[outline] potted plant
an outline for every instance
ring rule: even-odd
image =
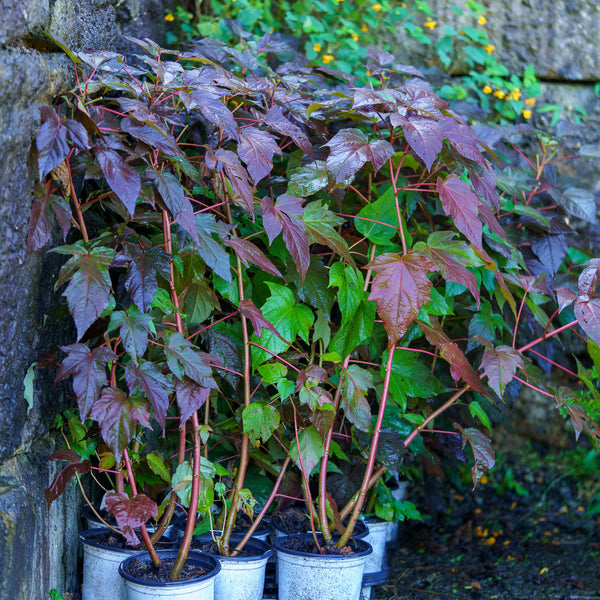
[[[577,293],[560,290],[561,309],[574,302],[577,319],[554,329],[548,317],[538,338],[519,346],[516,341],[527,306],[540,321],[549,291],[540,279],[525,274],[520,246],[505,234],[513,219],[540,211],[499,200],[495,173],[472,129],[438,97],[415,68],[397,65],[390,54],[371,51],[367,65],[374,86],[356,89],[348,76],[309,64],[269,35],[239,51],[204,39],[189,52],[166,51],[148,40],[138,42],[150,56],[132,67],[110,52],[71,55],[88,73],[56,109],[44,108],[38,141],[40,180],[30,221],[29,250],[39,250],[49,239],[55,218],[69,243],[54,250],[69,257],[58,278],[76,327],[76,342],[64,349],[58,380],[72,376],[81,419],[93,419],[115,459],[115,488],[105,501],[127,536],[138,526],[154,567],[161,562],[144,522],[157,513],[157,503],[138,489],[134,464],[140,457],[156,470],[163,464],[171,492],[159,531],[164,528],[177,501],[188,509],[181,545],[170,576],[176,579],[189,551],[200,512],[203,527],[223,531],[215,540],[223,556],[239,554],[277,496],[303,496],[317,553],[327,548],[360,573],[348,596],[357,595],[368,546],[350,540],[368,496],[400,452],[425,450],[424,438],[436,432],[445,415],[462,422],[452,434],[473,449],[475,485],[494,461],[489,438],[473,426],[475,418],[489,427],[485,403],[504,395],[508,383],[522,371],[532,380],[536,371],[522,359],[524,352],[578,323],[595,340],[597,262],[584,269]],[[345,440],[362,465],[362,478],[344,506],[336,506],[327,477],[348,459],[337,440]],[[255,494],[247,485],[253,471],[270,483],[257,519],[238,543],[231,535],[240,510],[254,517]],[[556,393],[576,425],[597,438],[597,430],[568,393]],[[514,325],[506,345],[501,327],[480,325],[491,314],[499,314]],[[171,418],[179,424],[178,442],[170,447],[159,440]],[[296,575],[283,576],[281,598],[298,591]],[[298,551],[277,541],[278,561]],[[90,465],[75,463],[60,481]],[[213,526],[215,499],[220,512]]]

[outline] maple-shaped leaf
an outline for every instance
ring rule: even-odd
[[[49,458],[49,460],[69,460],[70,464],[63,468],[60,472],[56,474],[49,488],[45,489],[45,498],[48,506],[61,495],[65,492],[67,485],[77,473],[82,474],[88,473],[91,469],[91,461],[86,459],[82,461],[80,457],[72,450],[67,449],[55,451]]]
[[[145,177],[153,181],[156,188],[165,205],[173,217],[177,215],[181,212],[185,195],[185,191],[178,178],[170,172],[160,172],[149,168],[145,173]]]
[[[51,251],[72,256],[61,269],[56,286],[60,287],[65,281],[70,279],[69,283],[62,295],[66,297],[69,310],[75,322],[78,340],[82,337],[89,327],[100,315],[109,304],[111,288],[109,269],[115,254],[113,249],[101,247],[86,248],[83,242],[79,241],[72,245],[58,247]]]
[[[306,228],[310,243],[318,243],[327,246],[336,252],[349,264],[354,264],[347,243],[338,232],[337,228],[341,226],[344,222],[343,218],[337,216],[320,200],[307,204],[301,218]]]
[[[445,213],[453,218],[455,225],[476,248],[480,249],[482,240],[482,224],[478,215],[478,208],[480,204],[480,200],[471,189],[468,184],[460,179],[455,175],[449,175],[445,181],[438,177],[436,186],[439,193],[441,203]]]
[[[210,387],[200,385],[185,376],[182,380],[176,380],[175,387],[176,397],[180,415],[180,424],[182,425],[198,410],[204,405],[210,393]]]
[[[104,503],[108,511],[115,517],[118,526],[126,538],[128,545],[134,547],[140,544],[134,530],[145,524],[149,519],[158,517],[158,505],[146,495],[139,494],[131,498],[124,492],[109,491],[105,494]]]
[[[117,387],[107,387],[102,390],[99,398],[92,407],[90,417],[99,423],[102,438],[115,454],[116,462],[120,461],[123,452],[133,437],[137,424],[150,428],[150,413],[148,404],[144,399],[130,397]]]
[[[484,351],[481,364],[485,374],[488,378],[488,384],[500,398],[503,398],[504,391],[507,385],[512,381],[517,370],[525,368],[521,354],[516,349],[509,346],[500,345],[494,348],[489,348]]]
[[[554,277],[562,264],[568,249],[567,235],[557,235],[545,233],[532,233],[529,237],[532,250],[537,257],[550,278]]]
[[[170,275],[168,257],[162,248],[154,247],[147,248],[142,244],[126,244],[116,258],[113,267],[128,266],[128,270],[123,282],[126,289],[137,308],[143,313],[148,313],[158,289],[157,275],[159,274],[168,279]]]
[[[497,211],[500,207],[500,198],[497,189],[497,176],[495,171],[491,168],[478,168],[470,172],[470,179],[477,194],[485,199],[491,208]]]
[[[312,411],[325,410],[332,410],[334,409],[332,396],[328,391],[313,382],[308,382],[298,389],[298,396],[301,404],[306,404]]]
[[[223,169],[237,198],[233,198],[252,216],[254,215],[254,189],[250,183],[248,173],[241,163],[237,155],[231,151],[223,149],[219,149],[214,152],[214,162],[211,158],[210,154],[207,150],[206,161],[209,168],[215,168],[219,171]]]
[[[179,332],[173,332],[167,340],[165,347],[165,351],[169,368],[173,374],[181,380],[185,375],[200,385],[211,388],[215,388],[216,384],[212,376],[212,370],[210,364],[211,360],[217,360],[211,355],[201,352]]]
[[[269,404],[263,404],[259,402],[253,402],[245,408],[242,414],[243,424],[243,432],[248,434],[251,445],[255,447],[259,445],[259,439],[266,443],[275,430],[279,427],[280,419],[280,415],[276,408]]]
[[[282,108],[278,106],[274,106],[265,113],[264,120],[270,127],[282,135],[289,136],[302,151],[311,156],[313,155],[312,147],[308,137],[300,127],[291,121],[285,114]]]
[[[489,165],[479,149],[479,143],[473,130],[463,122],[460,122],[455,118],[448,116],[440,116],[438,121],[442,129],[452,148],[462,156],[477,163],[486,169]]]
[[[311,472],[321,459],[324,453],[324,445],[321,436],[313,425],[299,432],[296,438],[291,440],[289,453],[291,458],[294,462],[298,469],[303,470],[308,478]]]
[[[87,345],[78,343],[67,346],[61,346],[61,350],[67,354],[56,375],[55,383],[73,375],[73,388],[77,401],[82,422],[87,418],[93,405],[99,397],[101,389],[108,384],[105,367],[109,360],[116,360],[116,356],[109,348],[101,347],[90,350]]]
[[[423,161],[429,171],[442,148],[443,142],[445,136],[436,120],[432,118],[419,116],[415,116],[406,120],[403,125],[403,131],[407,142],[414,151]]]
[[[248,171],[255,185],[262,179],[271,173],[273,166],[273,158],[274,154],[282,155],[282,152],[273,136],[267,132],[254,127],[245,127],[240,132],[240,141],[237,148],[238,154],[242,161],[247,165]]]
[[[36,140],[36,145],[38,153],[38,172],[40,181],[53,169],[63,162],[70,152],[67,136],[67,130],[63,125],[61,120],[54,110],[48,106],[40,106],[40,114],[42,121]]]
[[[587,263],[588,265],[581,273],[578,280],[578,295],[582,300],[586,300],[593,296],[600,280],[600,259],[592,259]]]
[[[368,371],[355,365],[351,365],[345,370],[341,372],[341,405],[347,418],[354,426],[363,431],[370,431],[372,427],[371,416],[371,410],[366,395],[367,390],[374,387],[373,375]]]
[[[288,189],[288,193],[300,197],[308,197],[323,189],[327,188],[331,189],[330,182],[329,172],[325,161],[317,160],[311,162],[291,171],[289,175]]]
[[[213,234],[223,234],[213,214],[205,213],[199,213],[195,215],[196,226],[199,233],[199,239],[197,243],[198,252],[208,267],[227,282],[231,282],[232,278],[229,259],[229,255],[223,247],[222,243],[213,238]]]
[[[134,214],[137,200],[141,189],[141,179],[137,171],[128,164],[125,161],[116,151],[106,148],[96,148],[96,155],[98,163],[104,175],[109,186],[123,203],[131,216]]]
[[[559,307],[559,313],[574,302],[577,296],[573,291],[565,287],[560,287],[555,290],[557,295],[557,299]]]
[[[251,263],[256,265],[266,272],[283,279],[283,276],[277,268],[258,246],[249,241],[242,238],[233,237],[227,240],[223,240],[225,245],[231,247],[245,266],[247,266]]]
[[[383,321],[388,337],[388,346],[393,346],[405,334],[409,327],[416,319],[421,307],[429,302],[431,285],[427,273],[434,271],[436,267],[426,255],[416,253],[411,251],[405,255],[397,254],[383,254],[375,258],[367,267],[374,271],[374,276],[369,299],[376,302],[378,312]]]
[[[119,328],[123,345],[127,353],[136,360],[144,354],[147,346],[149,333],[155,331],[152,319],[147,315],[141,313],[133,307],[127,312],[123,311],[114,311],[111,315],[108,331]]]
[[[459,430],[463,439],[463,449],[468,441],[474,454],[474,465],[472,468],[472,477],[474,485],[473,490],[482,478],[495,464],[495,454],[491,444],[491,440],[475,428],[471,428],[463,429],[455,423],[453,426]]]
[[[270,244],[281,233],[300,275],[303,280],[310,264],[310,255],[308,239],[305,225],[301,218],[304,211],[301,199],[291,195],[283,194],[278,197],[275,203],[268,197],[264,197],[261,203],[263,222]]]
[[[367,134],[358,129],[342,129],[328,142],[324,146],[329,147],[330,153],[327,159],[327,169],[333,174],[335,183],[339,183],[353,177],[366,162],[371,162],[376,173],[385,162],[395,154],[394,148],[388,141],[379,139],[370,140]]]
[[[592,339],[598,344],[600,344],[600,298],[595,298],[586,301],[579,297],[575,300],[574,307],[574,314],[580,325],[588,335]]]
[[[195,244],[199,245],[199,233],[197,228],[193,206],[187,196],[184,195],[182,201],[181,210],[175,215],[174,220],[185,232],[189,234]]]
[[[28,225],[28,231],[26,244],[26,248],[28,256],[32,251],[40,249],[50,240],[52,233],[55,221],[56,220],[61,228],[64,241],[71,227],[71,219],[72,215],[70,207],[67,201],[61,196],[47,193],[45,186],[37,182],[34,187],[34,199],[30,213]]]
[[[149,361],[142,361],[139,365],[127,364],[125,371],[125,377],[130,394],[133,394],[137,388],[149,398],[152,409],[152,413],[164,432],[167,412],[169,405],[169,394],[172,390],[172,385],[165,375],[159,370],[158,366]]]
[[[504,229],[497,219],[493,209],[483,202],[478,205],[478,212],[480,221],[484,224],[494,233],[504,240],[507,240],[507,236]]]
[[[264,327],[276,335],[279,335],[276,329],[268,320],[264,318],[260,309],[256,307],[251,299],[245,299],[240,302],[239,307],[240,313],[250,320],[257,336],[260,337]]]

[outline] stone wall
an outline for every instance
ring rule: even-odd
[[[61,38],[74,50],[101,49],[121,49],[124,45],[122,34],[151,37],[161,43],[166,0],[0,0],[0,217],[0,395],[0,572],[2,577],[0,600],[46,600],[51,588],[76,595],[79,516],[74,508],[80,503],[76,488],[69,489],[63,499],[55,502],[49,510],[44,499],[44,491],[58,468],[46,460],[56,445],[48,431],[55,414],[69,404],[62,389],[54,389],[49,375],[38,371],[33,404],[29,411],[23,395],[25,373],[38,354],[68,340],[69,323],[56,317],[45,317],[56,301],[53,290],[59,266],[58,258],[41,250],[26,258],[25,242],[36,169],[33,148],[39,125],[39,105],[50,102],[74,84],[70,60],[53,48],[43,30]]]

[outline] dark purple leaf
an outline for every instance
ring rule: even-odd
[[[86,344],[78,343],[60,347],[67,355],[63,361],[57,373],[55,383],[73,376],[73,388],[77,401],[82,421],[86,419],[93,405],[100,396],[100,391],[108,382],[105,367],[109,360],[117,359],[112,351],[102,346],[91,351]]]
[[[282,108],[278,106],[274,106],[267,111],[264,118],[265,123],[282,135],[289,136],[300,149],[307,154],[312,157],[313,153],[312,147],[308,137],[299,126],[294,123],[287,117],[286,117]]]
[[[575,432],[576,439],[577,441],[584,428],[592,440],[596,449],[600,444],[600,427],[596,420],[594,420],[578,402],[573,390],[562,386],[556,395],[557,405],[558,408],[564,407],[567,411]]]
[[[406,332],[411,324],[415,321],[420,310],[430,299],[431,282],[426,274],[436,270],[435,266],[426,255],[410,252],[405,255],[395,254],[383,254],[375,258],[368,266],[375,273],[369,298],[376,302],[378,311],[388,335],[388,346],[394,345]]]
[[[180,415],[180,424],[182,425],[198,410],[205,404],[210,392],[210,388],[199,385],[189,379],[184,377],[183,381],[177,381],[175,387],[176,397]]]
[[[584,300],[588,299],[594,295],[600,279],[600,259],[592,259],[587,264],[589,265],[581,273],[578,280],[578,296]]]
[[[151,124],[143,123],[138,123],[132,119],[128,118],[123,118],[120,123],[122,130],[132,136],[134,139],[139,140],[150,146],[153,150],[157,150],[169,155],[181,155],[182,153],[172,135],[156,123]]]
[[[478,195],[484,198],[492,209],[496,211],[500,208],[500,199],[496,188],[497,178],[495,171],[491,167],[486,169],[476,170],[471,172],[470,177],[473,187]]]
[[[180,380],[186,375],[198,384],[205,387],[216,388],[216,384],[212,376],[212,370],[210,366],[211,359],[215,359],[211,355],[198,351],[192,343],[185,339],[181,333],[175,332],[169,337],[165,346],[165,351],[167,358],[167,363],[172,373]]]
[[[366,162],[371,162],[376,173],[388,159],[393,156],[395,152],[392,145],[388,141],[379,139],[370,140],[365,133],[357,129],[345,129],[340,131],[324,146],[329,147],[330,153],[327,159],[327,167],[334,177],[335,183],[339,183],[351,179]]]
[[[565,235],[539,234],[532,233],[529,237],[531,244],[531,248],[539,259],[551,279],[557,272],[562,263],[568,249],[568,244]]]
[[[376,62],[380,66],[388,65],[392,64],[396,60],[393,54],[376,48],[369,48],[366,53],[366,57]]]
[[[417,155],[422,159],[429,170],[442,148],[444,135],[437,121],[431,118],[417,116],[409,119],[405,122],[403,129],[406,140]]]
[[[171,173],[167,172],[162,173],[154,170],[147,170],[145,176],[153,180],[160,196],[173,217],[175,217],[181,212],[185,195],[185,191],[178,178]]]
[[[203,88],[202,90],[195,90],[189,95],[184,92],[180,92],[179,96],[188,110],[199,109],[203,117],[212,125],[220,128],[232,139],[239,140],[239,135],[236,122],[232,113],[224,104],[220,97],[216,94]]]
[[[447,116],[443,116],[438,120],[445,136],[456,151],[464,157],[477,163],[487,169],[487,162],[481,153],[478,147],[478,141],[474,133],[466,124],[457,122],[455,118]]]
[[[98,422],[103,440],[114,451],[116,462],[120,461],[123,452],[133,437],[137,423],[150,429],[151,425],[149,421],[150,415],[148,404],[144,399],[129,397],[121,390],[115,387],[107,387],[102,390],[100,397],[94,404],[91,410],[90,417]]]
[[[224,169],[225,174],[229,180],[234,191],[238,195],[235,199],[250,215],[254,216],[254,189],[250,183],[247,171],[240,162],[236,154],[228,150],[218,149],[214,154],[216,161],[216,167],[218,171]],[[209,151],[207,154],[207,163],[209,163],[210,157]]]
[[[570,186],[563,191],[555,188],[551,189],[549,193],[555,202],[564,208],[567,212],[576,217],[593,224],[597,223],[597,209],[595,196],[593,192],[588,190]]]
[[[488,228],[499,236],[503,239],[507,239],[506,233],[504,229],[498,221],[494,212],[487,204],[481,203],[478,206],[478,211],[479,217],[482,223],[488,226]]]
[[[113,249],[102,247],[95,247],[88,250],[80,241],[70,246],[62,246],[52,251],[62,254],[71,254],[71,257],[61,269],[57,285],[61,285],[70,278],[69,284],[63,294],[66,298],[70,312],[75,322],[78,340],[80,339],[89,327],[100,315],[109,304],[111,285],[109,271],[114,255]]]
[[[267,132],[254,127],[245,127],[240,132],[240,141],[237,148],[239,156],[247,166],[250,175],[255,185],[262,179],[271,173],[273,166],[273,155],[277,154],[281,156],[282,152],[273,136]]]
[[[277,335],[279,335],[276,329],[268,320],[264,318],[260,309],[256,307],[251,299],[241,300],[239,307],[240,313],[250,320],[257,336],[260,337],[262,333],[262,329],[265,328]]]
[[[50,240],[54,223],[54,219],[51,206],[52,204],[51,196],[46,194],[45,187],[38,183],[35,189],[35,195],[29,217],[28,228],[28,232],[26,244],[27,256],[32,252],[41,248]]]
[[[172,385],[166,377],[153,362],[144,361],[138,366],[131,363],[126,367],[125,374],[127,385],[132,395],[137,387],[148,397],[151,403],[153,415],[164,431],[167,413],[169,405],[169,394],[172,390]]]
[[[234,237],[224,241],[224,245],[231,247],[242,262],[246,267],[251,263],[256,265],[266,272],[283,279],[282,274],[260,249],[256,245],[249,241],[242,238],[236,238]]]
[[[478,209],[480,201],[468,184],[454,175],[450,175],[445,181],[438,177],[437,182],[437,189],[439,193],[441,202],[445,213],[453,218],[455,225],[476,248],[480,249],[482,240],[482,225],[478,215]]]
[[[261,203],[263,222],[270,244],[281,232],[285,243],[293,259],[302,279],[304,279],[310,263],[310,253],[306,229],[304,223],[297,217],[301,216],[304,210],[301,199],[291,195],[283,194],[278,197],[275,205],[270,197],[264,197]]]
[[[123,532],[128,544],[133,547],[137,546],[139,542],[134,530],[145,524],[149,519],[158,517],[158,509],[157,504],[146,495],[139,494],[131,498],[124,492],[107,491],[104,500],[107,509],[116,519],[119,529]]]
[[[45,490],[45,497],[48,506],[61,495],[65,492],[67,485],[77,473],[81,474],[85,474],[89,472],[92,466],[90,460],[85,460],[81,461],[80,457],[72,450],[60,450],[54,452],[49,458],[49,460],[68,460],[72,463],[65,467],[58,473],[55,476],[49,488]]]
[[[488,378],[488,384],[500,398],[503,398],[505,388],[512,380],[517,370],[524,368],[523,360],[521,354],[514,348],[507,346],[498,346],[495,348],[489,348],[484,351],[481,364],[485,374]]]
[[[181,226],[190,236],[195,244],[199,245],[199,235],[196,223],[193,207],[189,199],[184,194],[181,210],[174,217],[177,224]]]
[[[582,300],[580,296],[575,300],[574,307],[575,316],[581,326],[591,339],[600,345],[600,299],[596,298],[589,300]]]
[[[463,440],[463,449],[468,441],[472,449],[475,463],[472,469],[472,477],[474,485],[474,489],[482,478],[495,464],[495,458],[494,451],[491,444],[491,440],[479,431],[473,428],[462,429],[459,425],[454,424],[455,428],[459,429]]]
[[[67,130],[52,107],[42,106],[40,112],[42,123],[36,139],[36,145],[38,153],[38,169],[39,179],[42,180],[50,171],[56,167],[66,159],[70,152],[70,148],[67,139]]]
[[[137,171],[127,164],[115,150],[97,148],[96,151],[97,160],[109,186],[123,203],[132,217],[134,213],[141,186],[141,180]]]

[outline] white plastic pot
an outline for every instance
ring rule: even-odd
[[[372,549],[368,543],[359,539],[353,540],[354,553],[345,555],[309,554],[285,547],[287,539],[300,537],[305,540],[312,540],[312,534],[302,534],[298,536],[291,536],[276,539],[273,544],[277,554],[277,566],[279,591],[278,596],[279,600],[360,600],[363,573],[365,562]]]
[[[231,557],[223,556],[213,556],[220,562],[221,569],[215,580],[215,587],[214,600],[261,600],[263,593],[266,567],[268,560],[273,553],[273,549],[266,542],[253,538],[243,547],[252,555]],[[232,549],[242,537],[232,537]]]
[[[213,600],[215,579],[221,568],[219,562],[211,556],[200,552],[190,551],[186,563],[203,568],[207,573],[201,576],[179,581],[155,582],[139,579],[128,572],[128,567],[132,560],[136,559],[148,563],[152,560],[146,551],[129,557],[119,566],[118,572],[124,583],[126,590],[126,600],[155,600],[163,598],[169,600],[173,599],[180,600]],[[165,550],[158,553],[161,559],[177,558],[178,550]]]
[[[370,573],[378,572],[382,570],[384,566],[386,558],[386,540],[388,528],[388,522],[383,520],[375,519],[368,519],[366,522],[368,532],[364,539],[371,545],[373,552],[368,556],[364,570],[365,574]]]

